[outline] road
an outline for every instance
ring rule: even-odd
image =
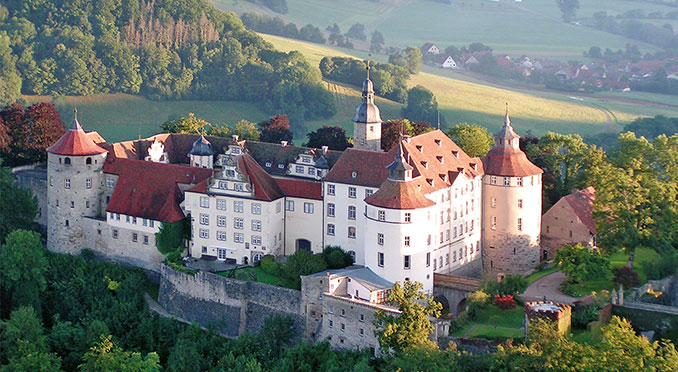
[[[567,279],[565,275],[559,271],[555,272],[544,276],[531,284],[520,297],[522,299],[526,301],[547,300],[572,305],[577,298],[566,295],[562,293],[558,289],[561,283]]]

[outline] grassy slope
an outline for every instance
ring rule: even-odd
[[[399,46],[420,45],[426,42],[432,42],[444,47],[452,44],[457,46],[479,41],[491,46],[495,49],[517,54],[527,52],[534,56],[544,55],[581,56],[581,52],[593,45],[618,49],[630,42],[646,50],[657,50],[653,46],[601,31],[562,23],[560,12],[553,0],[533,0],[520,3],[504,2],[495,3],[482,0],[453,1],[452,6],[426,0],[382,0],[378,2],[359,0],[287,0],[289,12],[283,16],[286,20],[302,25],[310,23],[323,29],[328,25],[337,23],[344,32],[355,22],[365,24],[368,33],[376,29],[382,32],[388,44]],[[610,14],[618,14],[630,9],[644,8],[646,12],[657,10],[665,12],[672,9],[662,5],[613,0],[580,0],[581,7],[576,15],[590,19],[595,11],[606,11]],[[242,0],[212,0],[217,8],[239,12],[254,11],[272,14],[264,9]]]

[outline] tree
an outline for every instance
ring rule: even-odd
[[[112,336],[102,337],[101,341],[90,348],[83,358],[83,363],[79,366],[79,370],[83,372],[107,372],[111,371],[128,372],[156,372],[160,371],[160,361],[158,355],[154,352],[149,353],[145,358],[139,352],[130,352],[124,351],[120,348],[115,346],[112,341]]]
[[[257,336],[258,344],[263,346],[268,352],[270,357],[279,358],[284,349],[292,347],[298,335],[297,329],[293,318],[279,314],[275,314],[266,318],[262,327]]]
[[[236,123],[232,131],[235,134],[239,136],[239,139],[244,140],[257,141],[260,139],[260,135],[259,131],[256,127],[255,123],[242,119]]]
[[[438,116],[440,119],[440,123],[444,125],[444,117],[441,115],[439,116],[438,104],[433,93],[429,90],[421,85],[418,85],[408,90],[407,106],[403,107],[401,113],[403,117],[411,121],[421,121],[429,124],[438,122]]]
[[[324,259],[327,264],[328,268],[333,269],[340,269],[352,265],[354,262],[354,258],[338,246],[334,246],[328,245],[323,249],[322,255]]]
[[[12,103],[20,96],[21,92],[22,81],[16,68],[16,64],[17,58],[12,54],[12,50],[10,47],[10,40],[6,32],[0,30],[0,105]]]
[[[196,117],[194,113],[189,113],[189,117],[182,117],[178,119],[170,120],[166,122],[161,125],[161,129],[166,133],[198,134],[203,129],[209,128],[212,124],[202,119]]]
[[[638,118],[624,127],[624,131],[629,131],[634,132],[637,137],[643,136],[649,140],[651,140],[662,134],[669,136],[678,133],[678,118],[668,118],[662,115],[658,115],[652,118]]]
[[[383,352],[398,354],[418,349],[437,349],[436,343],[428,339],[434,327],[428,317],[439,317],[443,306],[422,292],[423,285],[418,282],[405,281],[402,285],[398,282],[395,283],[388,296],[387,303],[398,308],[400,314],[395,315],[379,310],[375,313],[375,325],[377,329],[376,334]]]
[[[327,146],[332,150],[342,151],[349,147],[350,145],[346,136],[345,130],[339,126],[329,127],[331,126],[324,126],[307,134],[308,141],[304,146],[315,148],[320,148],[323,146]]]
[[[493,138],[486,128],[480,126],[474,123],[470,125],[466,123],[460,123],[451,128],[448,132],[448,136],[468,155],[472,157],[483,157],[489,152],[493,144]]]
[[[421,122],[413,123],[406,119],[392,119],[382,123],[382,127],[381,148],[385,151],[389,151],[393,146],[397,144],[400,139],[401,134],[404,135],[414,136],[428,132],[434,129],[427,124]]]
[[[562,17],[565,22],[571,22],[575,15],[577,8],[578,10],[580,5],[578,0],[556,0],[556,4],[557,4],[562,13]]]
[[[43,325],[36,311],[30,306],[22,306],[11,312],[10,318],[7,321],[0,323],[1,336],[0,343],[7,359],[18,359],[34,353],[48,352],[47,338],[44,334]]]
[[[568,281],[575,283],[580,283],[591,280],[602,280],[611,278],[610,262],[608,257],[603,254],[600,250],[594,250],[579,244],[573,245],[565,245],[557,251],[554,262],[557,262],[559,270],[563,272],[568,277]]]
[[[407,47],[404,52],[404,59],[406,60],[408,72],[411,74],[416,74],[420,70],[422,62],[422,54],[420,49],[416,47]]]
[[[298,250],[297,252],[289,256],[285,270],[288,277],[296,283],[299,289],[301,285],[301,275],[307,275],[321,271],[327,268],[327,264],[321,255],[317,255],[305,250]]]
[[[64,124],[59,113],[53,104],[43,102],[32,105],[25,110],[25,120],[29,121],[28,135],[29,141],[27,141],[25,149],[31,152],[29,156],[32,162],[46,160],[46,149],[55,143],[65,132]]]
[[[48,268],[48,263],[38,233],[19,229],[12,232],[7,236],[5,242],[0,248],[1,257],[0,264],[0,283],[11,295],[12,305],[30,305],[39,310],[40,302],[39,293],[46,288],[45,274]]]
[[[10,169],[6,167],[2,167],[2,161],[0,158],[0,245],[4,242],[6,237],[9,233],[18,229],[30,229],[33,225],[38,209],[37,199],[30,190],[21,187],[16,184]]]
[[[381,52],[384,46],[385,42],[384,38],[381,32],[380,32],[376,30],[372,32],[371,36],[370,51],[378,53]]]
[[[286,115],[275,115],[270,119],[259,123],[258,125],[260,132],[260,138],[261,142],[278,143],[282,141],[286,141],[291,145],[293,136],[290,127],[289,121]]]
[[[362,40],[366,40],[367,37],[365,33],[365,27],[364,25],[359,23],[354,23],[349,29],[346,33],[346,36],[355,39]]]

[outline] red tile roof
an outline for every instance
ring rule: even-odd
[[[522,177],[536,175],[543,173],[542,169],[538,167],[529,161],[523,151],[517,149],[494,147],[482,160],[486,174],[499,176]]]
[[[595,223],[593,219],[593,204],[595,200],[595,187],[590,186],[585,189],[577,191],[564,197],[563,197],[571,207],[577,216],[590,231],[595,234],[596,230]]]
[[[285,196],[281,188],[275,180],[248,154],[244,154],[237,157],[238,165],[241,172],[248,176],[249,180],[252,184],[254,189],[254,200],[272,201]],[[206,194],[210,179],[206,179],[195,186],[186,191]]]
[[[319,200],[322,200],[322,187],[320,182],[283,178],[276,178],[275,180],[286,196]]]
[[[117,158],[111,156],[104,164],[104,172],[108,174],[115,174],[119,176],[115,189],[106,211],[166,222],[177,222],[185,217],[179,205],[183,199],[179,184],[196,184],[209,178],[214,171],[210,169],[196,168],[170,164],[156,163],[133,159]]]
[[[394,146],[388,153],[350,148],[346,149],[327,175],[322,180],[329,182],[334,182],[371,187],[379,187],[383,181],[387,178],[387,171],[386,166],[390,164],[395,157],[397,146]],[[355,171],[355,177],[352,176]]]
[[[102,154],[107,152],[107,150],[97,145],[90,135],[85,133],[85,132],[76,120],[71,128],[53,145],[47,149],[47,152],[60,155],[81,156]]]
[[[395,209],[415,209],[429,207],[436,204],[431,200],[426,198],[420,190],[415,181],[408,181],[404,182],[387,179],[382,184],[377,192],[365,199],[366,203],[377,207]]]

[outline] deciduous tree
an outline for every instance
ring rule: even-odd
[[[2,258],[0,262],[0,285],[11,294],[11,306],[29,305],[39,310],[40,306],[39,293],[46,288],[45,274],[48,268],[48,264],[40,238],[38,233],[19,229],[12,232],[6,237],[5,242],[0,248],[0,254]]]
[[[467,154],[472,157],[481,157],[486,155],[492,147],[493,141],[493,137],[487,130],[487,129],[476,124],[460,123],[451,128],[448,132],[448,136]]]
[[[346,136],[345,130],[339,126],[323,126],[323,127],[311,132],[307,133],[308,142],[304,145],[308,147],[319,148],[323,146],[327,146],[332,150],[343,151],[350,145]]]
[[[270,119],[259,123],[258,126],[260,130],[260,140],[264,142],[275,143],[279,143],[282,141],[286,141],[291,145],[293,136],[290,128],[290,124],[287,115],[275,115]]]
[[[9,168],[3,166],[0,158],[0,245],[4,242],[6,236],[13,231],[19,229],[29,229],[32,227],[38,208],[37,200],[30,190],[24,188],[17,185]]]
[[[91,347],[90,351],[86,353],[83,359],[83,363],[79,366],[79,370],[83,372],[108,372],[112,371],[127,372],[156,372],[160,371],[160,361],[158,356],[154,351],[144,356],[137,352],[131,352],[125,351],[113,344],[111,335],[104,338],[98,343]]]
[[[408,119],[413,122],[417,121],[421,121],[425,123],[433,124],[437,123],[439,117],[441,125],[445,123],[443,116],[439,114],[437,101],[433,93],[429,90],[421,85],[418,85],[408,90],[407,106],[403,107],[401,113],[403,117]]]
[[[161,125],[161,128],[164,132],[169,133],[196,134],[201,133],[201,129],[208,129],[212,124],[202,119],[196,117],[194,113],[189,113],[188,117],[182,117],[178,119],[171,120],[166,122]]]

